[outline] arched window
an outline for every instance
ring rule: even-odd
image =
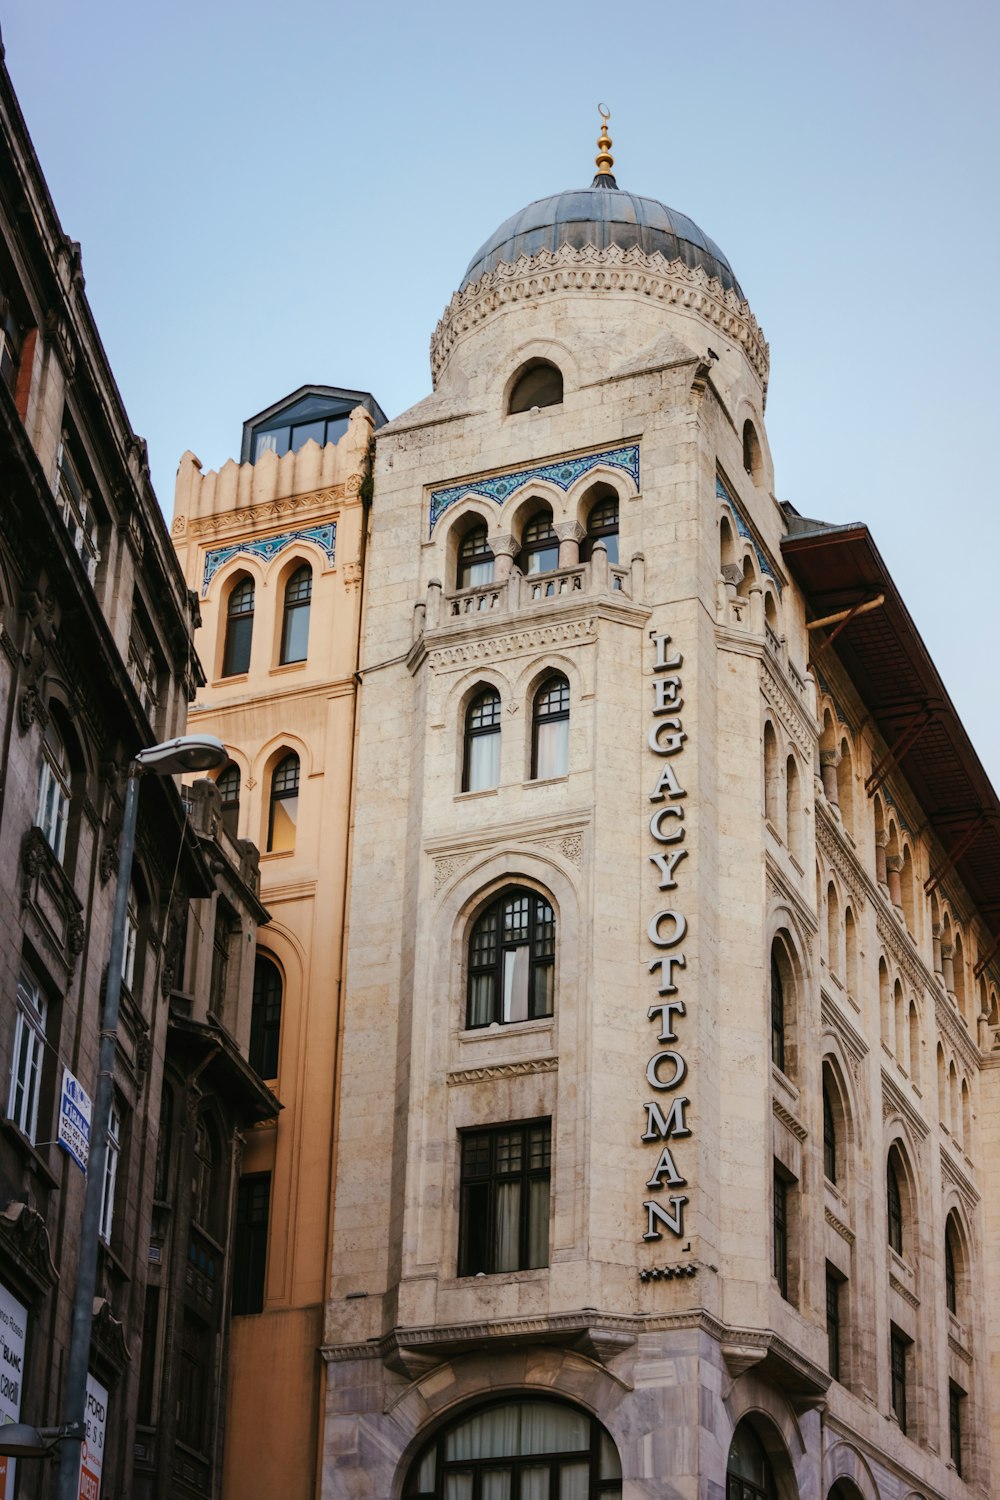
[[[786,1063],[784,986],[778,963],[772,950],[770,973],[771,997],[771,1055],[773,1063],[784,1072]]]
[[[489,545],[487,525],[481,524],[468,531],[460,543],[458,555],[457,589],[464,589],[492,583],[494,574],[494,555]]]
[[[786,840],[789,852],[800,864],[803,859],[803,850],[801,804],[798,765],[794,755],[788,755],[786,763]]]
[[[958,1258],[956,1254],[957,1238],[953,1215],[949,1214],[945,1232],[945,1284],[947,1309],[954,1315],[958,1316],[958,1286],[957,1263]]]
[[[556,674],[546,680],[535,695],[532,716],[532,745],[531,778],[539,780],[567,775],[568,768],[570,691],[567,679],[561,674]]]
[[[241,785],[241,776],[239,768],[234,762],[229,762],[216,779],[216,786],[221,797],[223,825],[232,838],[238,837],[238,827]]]
[[[228,597],[226,630],[222,672],[224,677],[245,673],[249,670],[253,627],[255,588],[252,578],[246,576],[233,587]]]
[[[516,381],[511,392],[508,411],[513,414],[562,403],[563,399],[563,377],[558,368],[550,362],[540,360],[532,362]]]
[[[274,769],[271,782],[267,847],[268,853],[294,850],[298,812],[300,769],[299,757],[291,752],[283,758]]]
[[[749,419],[744,422],[742,438],[744,468],[756,485],[762,481],[763,473],[763,466],[760,446],[754,425]]]
[[[835,1184],[837,1180],[837,1136],[833,1105],[828,1078],[824,1075],[823,1088],[823,1128],[824,1174],[827,1180]]]
[[[50,716],[43,738],[42,753],[39,775],[35,821],[45,837],[57,859],[62,861],[64,855],[71,794],[71,770],[68,752],[54,716]]]
[[[532,1397],[481,1407],[440,1430],[418,1455],[409,1472],[403,1492],[404,1500],[511,1500],[617,1500],[622,1494],[621,1465],[614,1441],[595,1418],[560,1401]]]
[[[727,1465],[727,1500],[779,1500],[772,1465],[757,1434],[748,1421],[743,1420],[737,1428],[730,1447]]]
[[[276,966],[266,955],[258,954],[255,961],[249,1048],[249,1064],[262,1079],[275,1079],[278,1074],[278,1065],[282,1000],[282,979]]]
[[[887,1230],[889,1246],[899,1255],[903,1255],[904,1237],[903,1206],[895,1150],[890,1152],[887,1164]]]
[[[462,791],[480,791],[495,788],[499,784],[501,738],[500,695],[495,689],[489,688],[479,693],[470,703],[466,713]]]
[[[280,659],[281,665],[303,661],[307,658],[312,585],[312,569],[308,564],[304,564],[295,570],[287,582],[285,590]]]
[[[778,745],[774,728],[770,720],[765,720],[763,734],[764,758],[764,794],[765,816],[779,836],[781,832],[780,814],[781,780],[778,756]]]
[[[550,1016],[553,1012],[556,925],[552,908],[545,898],[528,889],[516,888],[504,891],[477,919],[470,935],[467,1022],[469,1028],[522,1021]]]
[[[593,548],[596,541],[600,540],[605,546],[609,563],[617,564],[619,560],[619,503],[617,495],[612,494],[597,501],[590,511],[587,522],[587,533],[583,555],[585,561],[593,555]]]
[[[545,573],[559,568],[559,542],[553,526],[551,511],[547,508],[537,512],[524,529],[521,550],[518,556],[518,563],[523,574],[534,575]]]

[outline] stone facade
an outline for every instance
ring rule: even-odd
[[[622,1487],[570,1491],[707,1500],[733,1494],[896,1500],[994,1493],[998,1469],[987,1424],[990,1144],[996,1145],[994,929],[976,912],[954,835],[893,762],[868,676],[847,670],[854,623],[817,632],[812,590],[788,544],[813,526],[776,502],[764,420],[767,347],[747,304],[704,274],[638,249],[561,246],[501,266],[455,295],[433,341],[434,394],[378,432],[364,624],[331,1284],[324,1317],[323,1496],[493,1495],[481,1464],[447,1481],[414,1466],[437,1434],[489,1402],[545,1395],[597,1418],[620,1456]],[[512,887],[555,913],[554,1004],[517,1020],[473,1018],[472,929]],[[519,1269],[474,1269],[478,1214],[501,1215],[497,1172],[476,1199],[466,1155],[534,1124],[551,1146],[544,1252],[520,1250]],[[557,678],[569,686],[568,750],[555,775],[538,774],[539,693]],[[498,704],[499,753],[492,773],[470,775],[479,703]],[[520,377],[547,364],[561,371],[562,390],[517,411]],[[762,1465],[759,1488],[726,1489],[746,1427]],[[557,552],[533,572],[527,528],[547,509]],[[594,530],[595,504],[617,502],[617,561]],[[489,578],[460,570],[484,526],[493,563]],[[887,1243],[887,1195],[899,1202]]]
[[[279,984],[280,1042],[264,1061],[251,1050],[251,1060],[266,1070],[282,1110],[249,1134],[242,1162],[243,1188],[256,1183],[265,1196],[266,1280],[262,1256],[254,1296],[234,1305],[224,1493],[236,1497],[256,1492],[302,1498],[315,1493],[318,1437],[323,1392],[318,1354],[329,1265],[335,1073],[340,1004],[361,593],[369,443],[380,410],[364,393],[339,393],[339,404],[351,412],[339,440],[252,457],[248,422],[247,461],[204,474],[190,452],[181,459],[171,529],[189,585],[198,592],[203,623],[196,640],[209,676],[192,710],[192,725],[220,736],[229,750],[236,795],[226,814],[235,829],[261,846],[261,892],[272,918],[258,953]],[[235,590],[250,584],[250,639],[242,659],[227,656],[227,629]],[[288,635],[289,586],[308,571],[307,629]],[[288,798],[275,798],[276,781],[295,762],[297,824]],[[323,389],[269,408],[270,419],[303,400],[323,402]],[[267,1371],[267,1441],[261,1443],[261,1372]]]

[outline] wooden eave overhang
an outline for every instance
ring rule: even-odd
[[[847,620],[829,648],[837,654],[891,754],[899,746],[898,767],[920,804],[944,852],[943,873],[953,867],[994,937],[1000,937],[1000,801],[909,613],[866,526],[860,523],[833,527],[790,516],[792,531],[782,542],[782,554],[815,619],[822,619],[884,596],[882,604]]]
[[[252,1124],[276,1117],[283,1106],[242,1055],[230,1033],[215,1021],[200,1022],[182,1014],[172,1005],[168,1025],[168,1048],[175,1062],[185,1059],[191,1070],[204,1068],[203,1076],[214,1092],[231,1104],[242,1124]]]

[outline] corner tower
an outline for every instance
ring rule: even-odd
[[[726,257],[689,218],[617,187],[605,131],[592,186],[542,199],[507,220],[474,257],[432,338],[433,394],[379,432],[365,632],[343,1076],[354,1106],[341,1114],[332,1293],[328,1309],[327,1495],[359,1494],[351,1469],[364,1470],[375,1493],[436,1494],[462,1440],[434,1436],[469,1406],[509,1392],[513,1405],[543,1392],[570,1404],[544,1409],[554,1453],[561,1411],[582,1413],[569,1443],[588,1495],[621,1493],[615,1479],[672,1475],[680,1493],[695,1495],[702,1470],[724,1477],[730,1435],[705,1413],[725,1382],[727,1328],[774,1328],[767,1233],[747,1234],[747,1215],[768,1213],[771,1151],[764,959],[763,828],[758,807],[759,661],[766,612],[780,634],[782,516],[772,497],[764,420],[768,348]],[[781,1371],[807,1391],[821,1389],[820,1342],[790,1329]],[[805,744],[815,710],[801,661],[787,674],[788,711]],[[725,586],[720,578],[720,514],[734,539],[751,538],[753,561]]]

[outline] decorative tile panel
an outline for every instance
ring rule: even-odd
[[[336,522],[329,522],[312,527],[300,529],[269,537],[245,539],[229,545],[209,550],[205,557],[202,591],[203,596],[207,593],[210,583],[216,572],[235,556],[240,554],[256,557],[268,562],[284,549],[298,541],[310,541],[320,546],[324,552],[328,562],[332,566],[335,560]]]
[[[776,576],[768,559],[749,530],[738,506],[721,477],[716,474],[716,497],[728,506],[740,536],[751,543],[761,568],[773,581],[780,595],[782,591],[782,585]]]
[[[468,494],[492,500],[500,505],[517,489],[533,480],[545,480],[565,491],[582,476],[599,466],[618,469],[630,475],[638,489],[639,483],[639,444],[631,445],[578,456],[492,477],[477,479],[431,491],[429,535],[446,509]]]

